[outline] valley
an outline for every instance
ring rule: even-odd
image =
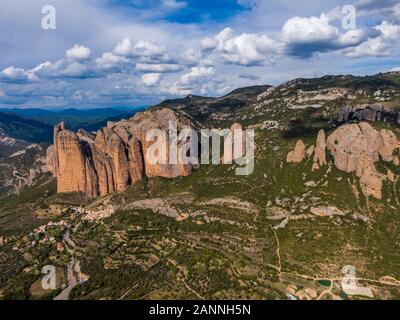
[[[67,192],[57,193],[57,180],[47,169],[39,173],[16,194],[8,194],[0,204],[0,297],[4,299],[54,299],[68,286],[68,280],[82,273],[85,280],[61,297],[71,299],[322,299],[364,299],[369,297],[346,294],[342,286],[343,266],[355,266],[357,285],[371,290],[375,299],[400,299],[400,237],[400,182],[399,151],[400,73],[393,72],[369,77],[329,76],[313,79],[297,79],[275,87],[267,86],[243,88],[219,99],[194,96],[164,102],[150,110],[168,109],[200,127],[215,128],[230,128],[235,123],[255,130],[255,171],[249,176],[235,176],[235,165],[202,165],[184,174],[170,176],[171,169],[150,167],[133,182],[132,160],[113,162],[127,167],[131,178],[121,175],[107,191],[100,194],[100,189],[62,190]],[[63,280],[57,289],[37,295],[32,295],[32,285],[42,277],[40,269],[49,264],[56,266]],[[340,147],[349,142],[346,157],[355,156],[374,150],[365,166],[354,168],[340,166]],[[29,144],[22,144],[1,161],[18,161],[17,172],[23,172],[22,165],[29,151],[14,153],[29,148]],[[132,121],[146,121],[150,111],[126,122],[114,123],[112,129],[121,137]],[[367,128],[365,136],[356,135],[360,140],[354,140],[348,126]],[[91,142],[79,131],[80,139],[89,144],[93,154],[100,151],[99,142]],[[102,164],[116,154],[103,148],[97,161]],[[80,171],[68,169],[70,163],[66,160],[64,172],[70,172],[65,181]],[[71,262],[79,261],[79,270],[71,271]],[[96,164],[94,177],[99,177],[101,165]],[[44,158],[48,143],[39,153]],[[112,147],[113,137],[104,145]],[[88,162],[95,158],[78,156]],[[125,141],[118,148],[127,149]],[[32,168],[32,162],[27,162],[25,167]]]

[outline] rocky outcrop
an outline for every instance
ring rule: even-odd
[[[314,145],[310,146],[306,151],[306,154],[308,158],[311,158],[313,155],[315,150],[315,146]]]
[[[239,160],[245,155],[246,149],[246,136],[243,132],[242,124],[237,123],[233,123],[226,138],[226,143],[224,143],[224,151],[223,164],[231,164],[235,161]],[[241,145],[239,144],[241,140]]]
[[[326,137],[325,132],[324,130],[320,130],[318,134],[315,148],[314,153],[314,157],[313,161],[319,165],[317,166],[322,166],[327,164],[326,161]]]
[[[46,154],[46,167],[48,172],[51,172],[56,178],[57,160],[57,155],[56,150],[54,145],[52,145],[47,149]]]
[[[383,106],[379,104],[362,104],[364,105],[352,106],[347,106],[343,108],[335,115],[334,120],[338,123],[343,123],[353,121],[372,121],[370,122],[381,121],[391,123],[400,124],[400,113],[387,109]]]
[[[106,127],[99,130],[96,135],[80,130],[76,133],[66,129],[63,123],[56,126],[54,130],[54,145],[47,150],[47,167],[57,179],[57,192],[78,192],[83,193],[90,197],[102,196],[117,191],[124,191],[131,185],[140,180],[143,176],[173,178],[179,176],[188,176],[194,167],[190,164],[183,164],[175,154],[176,161],[170,161],[169,147],[168,143],[170,123],[176,122],[178,131],[185,127],[190,127],[191,123],[185,118],[178,118],[174,112],[167,108],[150,110],[145,112],[136,114],[132,119],[114,123],[109,122]],[[163,162],[153,160],[149,149],[154,143],[158,143],[165,157]],[[156,129],[163,134],[149,141],[146,136],[151,129]]]
[[[299,163],[303,161],[306,155],[306,151],[304,142],[302,140],[298,140],[293,151],[291,151],[288,153],[286,161],[289,163]]]
[[[400,148],[400,144],[393,132],[385,129],[378,131],[366,122],[358,124],[343,125],[330,135],[327,140],[327,146],[334,158],[335,166],[342,171],[351,172],[355,172],[360,179],[360,185],[364,194],[368,196],[370,195],[378,199],[381,199],[382,182],[385,176],[377,171],[374,164],[381,159],[386,162],[394,162],[397,157],[394,152]]]
[[[399,163],[399,158],[397,154],[400,147],[400,143],[395,135],[392,131],[384,129],[379,131],[375,129],[369,124],[365,122],[357,124],[346,124],[336,129],[327,139],[324,130],[319,131],[315,147],[310,147],[307,151],[309,159],[314,152],[312,171],[318,170],[321,166],[326,165],[326,149],[328,149],[334,158],[334,164],[338,169],[349,173],[354,172],[359,179],[361,189],[364,195],[373,197],[377,199],[382,199],[382,189],[383,181],[387,178],[390,182],[394,179],[393,174],[389,173],[386,175],[378,172],[374,164],[380,160],[386,162],[390,162],[397,166]],[[300,155],[295,160],[302,160],[302,143],[297,143],[295,150],[288,154],[288,162],[293,162],[296,153]]]
[[[341,210],[336,207],[332,206],[327,206],[329,207],[311,207],[310,209],[311,213],[315,215],[324,217],[327,216],[342,216],[346,214]]]

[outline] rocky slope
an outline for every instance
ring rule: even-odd
[[[362,191],[365,196],[372,196],[377,199],[382,199],[382,184],[384,180],[388,179],[392,180],[393,174],[389,169],[387,175],[383,175],[376,170],[375,163],[381,159],[387,163],[392,162],[395,166],[399,166],[399,156],[400,142],[392,131],[384,129],[379,131],[375,129],[369,124],[365,122],[357,124],[349,124],[341,126],[337,129],[326,139],[324,129],[319,132],[315,147],[311,146],[307,151],[307,155],[312,156],[314,153],[314,160],[313,171],[318,170],[321,166],[326,165],[326,148],[330,151],[334,159],[335,166],[340,170],[349,173],[355,172],[357,177],[360,178],[360,186]],[[295,149],[288,154],[287,158],[287,162],[292,163],[299,163],[303,161],[306,154],[304,142],[300,139],[296,144]]]
[[[31,186],[36,183],[38,178],[42,177],[47,172],[46,161],[46,145],[34,144],[30,144],[25,141],[12,138],[0,135],[0,198],[20,193],[23,188]]]
[[[0,234],[3,238],[0,289],[6,298],[26,299],[30,297],[29,288],[34,281],[41,282],[40,270],[49,260],[66,270],[71,257],[67,250],[57,252],[57,243],[67,231],[76,246],[76,256],[89,280],[79,285],[71,292],[70,299],[196,299],[200,297],[208,299],[360,299],[344,293],[341,282],[343,266],[354,266],[358,285],[369,290],[375,299],[398,299],[400,295],[400,218],[400,167],[397,160],[400,128],[385,112],[395,115],[400,111],[400,72],[366,77],[330,76],[317,79],[298,79],[266,90],[233,107],[223,102],[217,107],[213,104],[214,98],[191,97],[163,105],[175,111],[177,116],[184,111],[204,126],[230,128],[234,122],[255,129],[255,170],[250,176],[236,176],[233,165],[203,165],[188,176],[166,179],[157,177],[142,179],[124,192],[115,192],[104,197],[89,199],[77,194],[55,194],[53,186],[31,187],[23,195],[0,202]],[[62,161],[78,163],[80,167],[95,168],[93,181],[99,178],[94,159],[110,166],[103,171],[119,177],[113,161],[118,160],[118,168],[126,168],[126,162],[119,160],[109,148],[121,139],[129,160],[130,152],[124,139],[125,123],[112,124],[95,135],[82,131],[72,133],[60,126],[58,137],[70,136],[78,156],[68,156]],[[151,112],[125,122],[135,127],[150,116]],[[338,121],[337,115],[348,108],[351,112]],[[380,105],[375,116],[371,111],[366,106]],[[22,226],[27,232],[5,234]],[[60,165],[54,160],[53,171]],[[114,133],[119,137],[111,144]],[[111,189],[117,188],[114,180]]]
[[[164,131],[168,140],[168,126],[170,121],[177,121],[178,129],[192,125],[187,119],[167,108],[159,108],[136,114],[133,118],[114,123],[110,122],[106,127],[101,129],[94,135],[81,130],[76,133],[66,129],[64,123],[57,125],[54,130],[54,145],[50,146],[47,152],[47,166],[57,179],[57,189],[58,193],[71,192],[80,192],[85,194],[89,197],[94,197],[106,195],[115,191],[125,191],[127,187],[142,179],[143,176],[172,178],[189,175],[193,169],[191,165],[178,164],[155,164],[148,159],[147,150],[151,144],[146,139],[146,133],[152,129],[160,129]],[[169,157],[167,145],[167,141],[163,141],[168,163]]]
[[[184,110],[189,115],[195,119],[206,124],[211,121],[219,120],[223,120],[226,114],[230,112],[235,112],[250,103],[255,102],[258,96],[272,86],[266,85],[261,85],[259,86],[254,86],[237,89],[219,98],[197,96],[191,94],[183,98],[167,100],[159,104],[158,107],[167,107],[176,110]]]

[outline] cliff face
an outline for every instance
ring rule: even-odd
[[[383,129],[379,131],[375,129],[369,124],[365,122],[357,124],[345,124],[338,128],[327,138],[323,130],[320,131],[315,146],[310,147],[307,151],[308,156],[314,155],[312,171],[314,171],[327,164],[326,157],[326,149],[328,149],[334,158],[334,164],[339,170],[347,172],[354,172],[359,179],[361,189],[364,195],[373,197],[377,199],[382,199],[382,193],[383,181],[387,179],[392,180],[392,173],[389,169],[387,175],[379,173],[374,164],[381,159],[386,163],[392,163],[396,166],[400,165],[399,155],[400,143],[393,132],[389,130]],[[288,154],[287,162],[293,162],[298,163],[304,160],[304,145],[303,141],[299,140],[296,145],[295,149]]]
[[[137,114],[131,119],[113,123],[108,123],[107,127],[100,129],[95,136],[81,129],[76,133],[66,129],[63,123],[56,126],[54,130],[54,145],[50,146],[47,152],[47,163],[48,169],[57,179],[57,189],[58,193],[67,192],[79,192],[84,193],[89,197],[94,197],[106,195],[115,191],[124,191],[131,185],[140,180],[143,176],[153,177],[158,176],[168,178],[189,175],[193,168],[191,164],[183,164],[178,161],[176,164],[169,164],[170,155],[168,153],[168,130],[170,121],[177,121],[178,130],[192,125],[185,119],[178,119],[175,113],[168,108],[150,110]],[[148,158],[148,150],[155,143],[159,143],[165,154],[166,164],[158,164]],[[164,134],[165,139],[158,141],[157,138],[150,142],[146,140],[146,134],[153,129],[160,129]]]
[[[381,121],[389,123],[400,124],[400,113],[386,108],[379,104],[362,104],[364,105],[352,106],[347,106],[343,108],[334,116],[333,120],[339,124],[346,123],[352,121],[369,121],[373,122],[377,121]]]

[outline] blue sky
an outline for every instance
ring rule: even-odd
[[[40,107],[44,108],[126,106],[153,104],[167,98],[184,96],[190,93],[213,96],[222,95],[238,87],[261,84],[277,84],[299,77],[315,77],[327,74],[346,74],[364,75],[399,69],[400,5],[399,0],[305,0],[301,2],[287,0],[52,0],[56,12],[56,30],[42,30],[41,23],[43,18],[42,7],[48,4],[48,0],[2,0],[0,6],[0,76],[0,107]],[[355,13],[355,19],[348,20],[349,6]]]
[[[176,10],[169,10],[159,17],[159,19],[164,19],[173,23],[179,23],[183,24],[194,23],[203,23],[211,21],[221,22],[240,14],[246,10],[250,10],[251,6],[247,3],[243,2],[239,2],[232,0],[190,0],[186,1],[180,0],[175,1],[171,1],[170,4]],[[162,5],[159,0],[108,0],[107,5],[111,8],[119,7],[125,9],[136,11],[137,10],[147,11]]]

